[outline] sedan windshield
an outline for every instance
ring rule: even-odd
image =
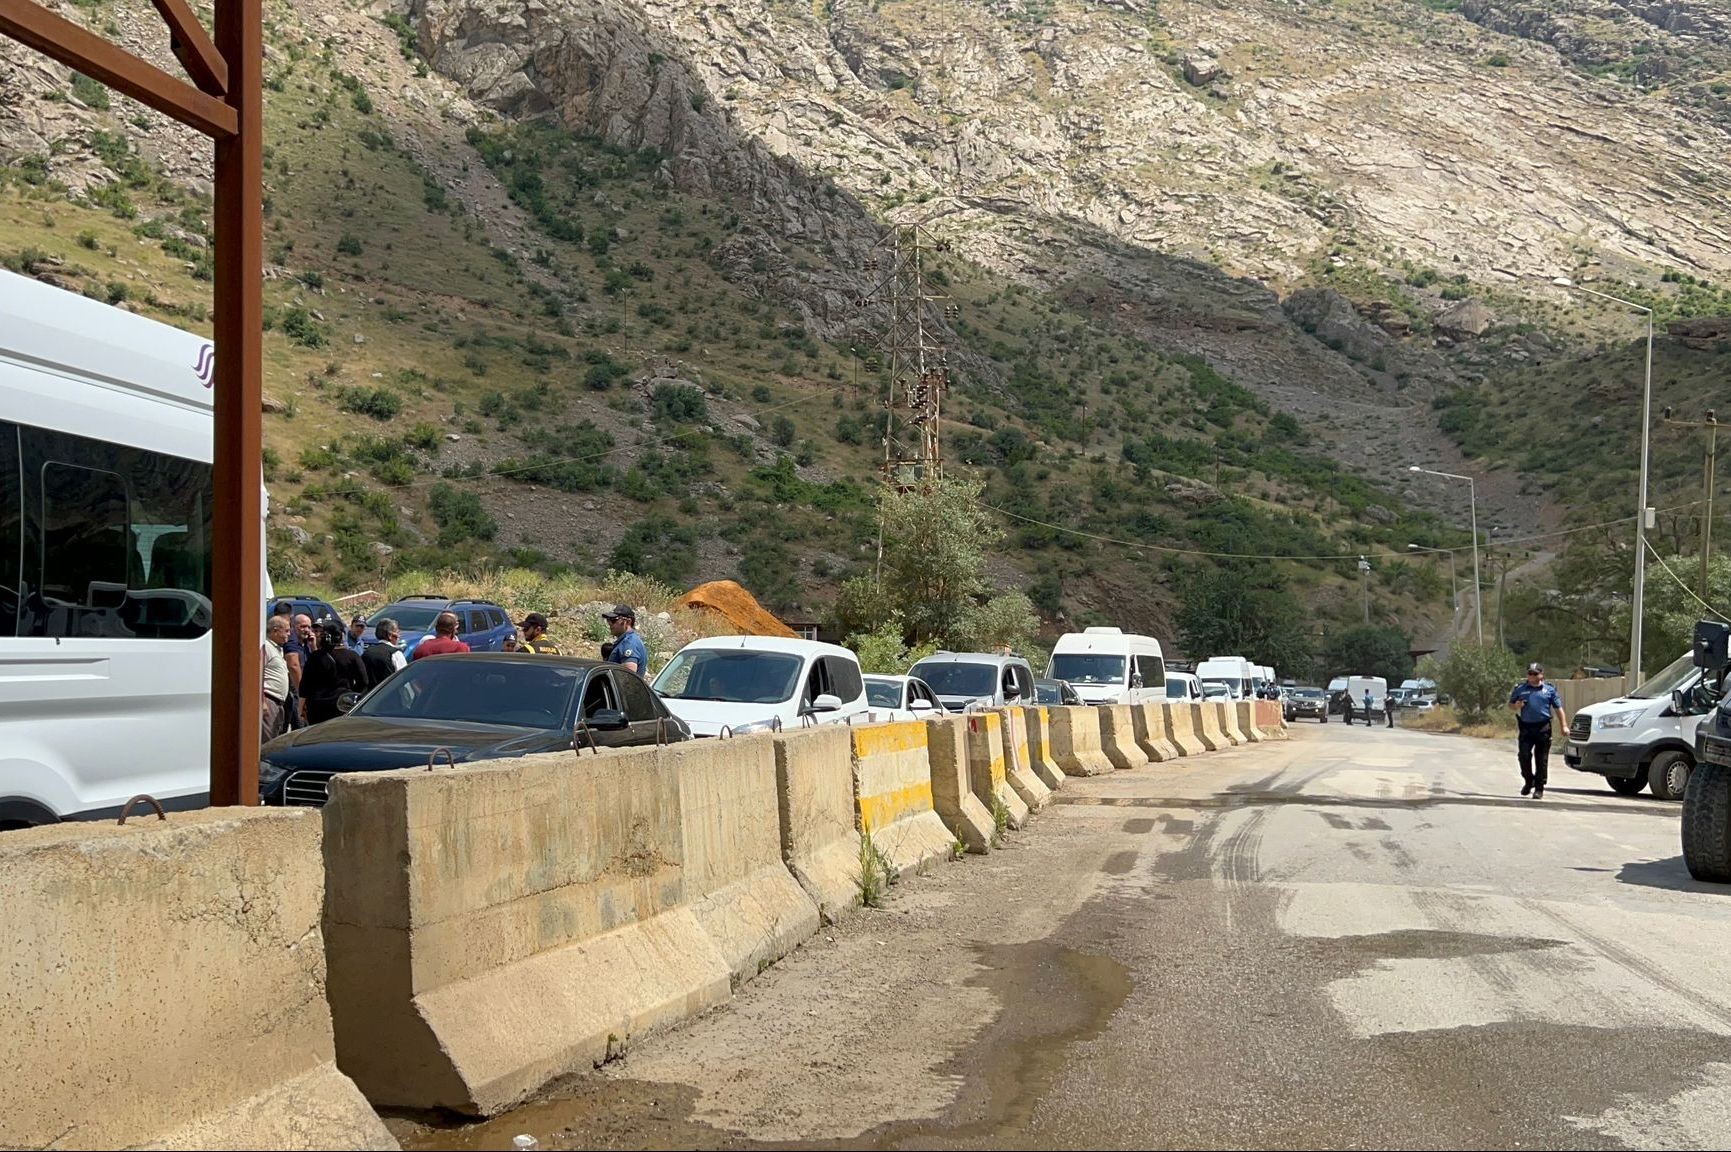
[[[1318,700],[1324,699],[1325,694],[1321,689],[1313,688],[1288,688],[1288,693],[1297,699]]]
[[[896,709],[902,706],[902,686],[900,682],[894,681],[876,680],[868,678],[864,681],[869,707]]]
[[[760,704],[773,704],[788,701],[794,694],[804,662],[800,656],[786,653],[737,649],[687,648],[676,654],[654,683],[655,690],[665,699]]]
[[[1066,654],[1054,654],[1051,659],[1051,674],[1054,679],[1068,680],[1072,684],[1099,684],[1122,685],[1126,678],[1126,658],[1121,655],[1070,653]]]
[[[583,678],[585,670],[535,661],[516,661],[459,657],[418,661],[410,664],[357,706],[350,715],[380,718],[415,719],[559,729],[572,724],[574,695]]]
[[[443,609],[420,606],[392,605],[378,611],[368,618],[368,626],[376,626],[379,620],[388,618],[396,622],[402,632],[406,634],[431,631],[436,618]]]
[[[978,697],[995,695],[998,683],[996,666],[985,664],[948,661],[930,661],[917,664],[909,674],[923,680],[941,697]]]

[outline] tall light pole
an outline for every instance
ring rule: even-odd
[[[1409,551],[1443,554],[1447,556],[1450,564],[1451,584],[1451,605],[1456,614],[1459,610],[1458,583],[1456,576],[1455,551],[1448,549],[1441,549],[1420,545],[1416,543],[1409,543],[1407,547]]]
[[[1703,428],[1708,431],[1708,443],[1704,465],[1704,515],[1702,525],[1700,567],[1698,596],[1704,601],[1709,598],[1709,564],[1714,495],[1717,434],[1719,427],[1715,410],[1707,409],[1704,421],[1695,422],[1673,419],[1670,405],[1662,409],[1662,418],[1666,424],[1680,427]]]
[[[1642,636],[1646,555],[1646,532],[1649,513],[1648,498],[1650,458],[1652,372],[1654,321],[1652,309],[1638,303],[1576,284],[1569,277],[1559,276],[1552,279],[1553,284],[1615,303],[1645,314],[1647,321],[1647,340],[1641,428],[1641,461],[1638,485],[1638,514],[1636,520],[1635,564],[1631,605],[1632,617],[1629,667],[1633,684],[1640,684],[1642,676]]]
[[[1367,558],[1361,555],[1358,561],[1358,568],[1361,579],[1361,588],[1363,599],[1363,612],[1364,622],[1367,626],[1370,622],[1369,591],[1368,582],[1371,566]]]
[[[1476,485],[1472,477],[1427,469],[1415,465],[1408,467],[1412,473],[1422,473],[1455,480],[1465,481],[1469,486],[1469,498],[1473,544],[1473,561],[1476,635],[1478,644],[1483,647],[1482,606],[1482,587],[1480,576],[1479,540],[1476,525]]]

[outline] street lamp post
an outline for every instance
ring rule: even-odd
[[[1473,562],[1476,636],[1478,645],[1483,646],[1482,607],[1482,588],[1480,576],[1479,541],[1476,524],[1476,485],[1472,477],[1427,469],[1414,465],[1408,468],[1412,473],[1422,473],[1466,482],[1469,486],[1469,498],[1473,544]]]
[[[1641,460],[1638,487],[1638,513],[1636,521],[1635,564],[1631,606],[1632,618],[1629,668],[1635,684],[1640,683],[1642,676],[1642,644],[1648,503],[1650,456],[1652,377],[1654,326],[1653,310],[1647,306],[1574,283],[1569,277],[1559,276],[1552,279],[1553,284],[1615,303],[1645,314],[1647,322],[1647,340],[1641,428]]]
[[[1454,551],[1449,549],[1441,549],[1424,546],[1416,543],[1408,543],[1407,548],[1411,551],[1434,553],[1446,555],[1449,561],[1451,578],[1451,604],[1454,612],[1458,613],[1459,607],[1458,584]]]

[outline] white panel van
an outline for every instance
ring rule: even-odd
[[[1161,644],[1151,637],[1126,633],[1115,627],[1091,627],[1080,633],[1069,633],[1058,638],[1046,670],[1046,678],[1068,681],[1087,704],[1138,703],[1166,698],[1165,664]]]

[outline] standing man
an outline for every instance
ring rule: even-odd
[[[533,612],[526,615],[520,622],[518,626],[521,632],[520,650],[540,654],[559,655],[559,649],[547,639],[548,619],[544,614]]]
[[[1549,753],[1551,749],[1553,713],[1566,730],[1568,722],[1558,693],[1554,686],[1546,682],[1542,665],[1536,662],[1529,664],[1525,682],[1514,687],[1509,699],[1510,710],[1516,714],[1519,727],[1518,758],[1523,779],[1522,796],[1531,794],[1534,799],[1542,798],[1547,781]]]
[[[366,620],[364,616],[357,614],[351,620],[346,639],[346,646],[357,655],[364,655],[367,647],[365,643]]]
[[[273,616],[267,621],[265,642],[262,651],[261,744],[268,742],[285,731],[290,687],[288,666],[284,654],[284,646],[290,635],[290,621],[287,616]]]
[[[450,611],[442,611],[435,620],[435,635],[422,640],[416,647],[414,659],[444,654],[467,653],[471,651],[470,646],[457,638],[459,627],[458,617]]]
[[[362,656],[363,667],[367,673],[369,686],[375,686],[406,666],[407,661],[402,649],[400,629],[395,619],[381,618],[375,627],[375,636],[378,642],[366,649]]]
[[[1384,705],[1386,723],[1386,727],[1393,728],[1396,726],[1395,720],[1396,702],[1391,694],[1385,694]]]
[[[1367,688],[1364,693],[1363,700],[1364,722],[1367,728],[1373,726],[1372,713],[1374,701],[1371,691]]]
[[[313,636],[310,616],[304,613],[288,615],[291,623],[290,634],[283,647],[290,680],[290,689],[286,707],[288,729],[295,729],[305,726],[300,687],[301,683],[313,645]],[[285,605],[291,612],[293,606]]]
[[[607,657],[608,661],[646,678],[648,665],[647,647],[635,629],[635,610],[628,605],[620,604],[612,612],[602,614],[614,639],[614,645]]]

